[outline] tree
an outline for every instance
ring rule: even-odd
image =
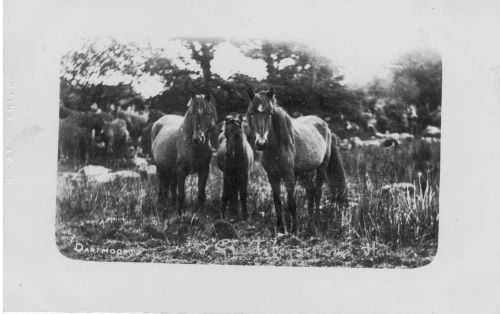
[[[214,57],[214,53],[218,44],[224,40],[217,38],[205,38],[203,39],[183,39],[183,43],[191,50],[191,55],[192,59],[196,61],[200,66],[202,70],[204,79],[206,83],[211,82],[213,74],[211,70],[211,63]]]
[[[248,49],[241,45],[243,53],[249,57],[263,60],[266,64],[267,76],[266,83],[276,89],[278,97],[282,106],[292,113],[296,112],[302,114],[317,114],[324,117],[326,116],[339,115],[339,111],[346,109],[352,109],[349,104],[352,99],[346,89],[341,83],[343,77],[335,74],[336,70],[329,60],[319,55],[314,51],[298,43],[258,41]]]
[[[440,56],[436,53],[428,51],[418,51],[409,53],[401,57],[393,71],[393,89],[394,97],[408,105],[416,105],[419,118],[419,124],[424,126],[433,122],[441,124],[432,117],[433,112],[440,111],[442,88],[442,65]]]
[[[98,39],[91,41],[87,41],[79,50],[71,51],[64,55],[61,61],[60,86],[60,98],[62,103],[79,110],[87,110],[92,103],[95,102],[102,107],[108,101],[137,95],[132,89],[130,84],[118,84],[114,86],[106,86],[103,81],[103,78],[114,72],[131,79],[142,74],[142,69],[143,59],[141,57],[144,50],[133,43],[123,44],[112,38],[109,38],[103,42]]]
[[[158,77],[165,86],[163,93],[150,99],[151,104],[168,113],[183,113],[190,96],[197,93],[212,93],[218,105],[218,111],[221,118],[231,111],[244,112],[248,104],[247,88],[251,86],[257,89],[275,88],[281,105],[292,114],[315,114],[322,117],[336,117],[354,120],[359,119],[362,106],[360,102],[361,98],[342,84],[343,79],[329,60],[304,46],[296,43],[282,42],[255,41],[250,45],[232,42],[247,56],[262,60],[266,63],[267,78],[261,81],[239,73],[225,79],[212,72],[212,62],[217,48],[222,39],[214,38],[203,39],[189,38],[176,38],[177,42],[189,50],[189,57],[179,55],[174,58],[163,48],[141,47],[133,43],[124,44],[112,39],[104,44],[96,41],[86,43],[81,49],[69,52],[63,59],[61,77],[61,98],[63,102],[75,101],[87,107],[93,102],[103,105],[128,93],[134,95],[133,84],[127,82],[113,86],[103,85],[103,77],[117,73],[135,83],[144,75]],[[187,57],[199,65],[200,70],[193,70]]]

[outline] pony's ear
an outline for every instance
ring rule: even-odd
[[[271,87],[269,91],[267,93],[268,98],[272,99],[274,95],[274,89]]]
[[[255,96],[255,95],[254,91],[252,87],[249,87],[248,90],[248,95],[251,101],[252,100],[253,100]]]
[[[240,122],[241,124],[243,122],[243,118],[242,114],[238,114],[238,119]]]

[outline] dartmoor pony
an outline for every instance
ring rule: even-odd
[[[245,221],[247,217],[247,195],[248,175],[249,171],[253,164],[253,150],[248,142],[243,129],[243,118],[241,114],[232,113],[226,117],[224,124],[224,131],[219,137],[219,144],[217,154],[217,164],[223,173],[222,215],[224,217],[227,204],[229,200],[237,200],[239,194],[243,218]]]
[[[95,131],[96,136],[101,133],[106,123],[112,121],[113,117],[109,114],[104,112],[95,113],[89,112],[83,112],[77,111],[67,108],[61,105],[59,109],[59,114],[60,118],[70,121],[74,124],[79,126],[89,131]]]
[[[106,154],[111,157],[118,158],[125,158],[127,154],[127,146],[130,140],[129,135],[127,128],[126,123],[123,119],[118,118],[106,123],[104,127],[102,136],[103,136],[106,149]]]
[[[257,150],[263,151],[262,164],[267,174],[272,190],[277,219],[277,226],[280,233],[285,230],[282,218],[282,205],[280,197],[280,183],[284,182],[287,194],[288,213],[285,217],[286,227],[291,232],[297,232],[297,219],[295,198],[294,194],[295,190],[296,176],[304,182],[307,194],[308,208],[310,219],[314,219],[314,203],[318,214],[324,180],[329,181],[332,194],[335,201],[344,203],[347,193],[345,172],[336,145],[332,139],[332,134],[326,122],[315,116],[305,116],[293,119],[280,107],[276,103],[273,88],[266,92],[255,93],[251,87],[248,91],[250,100],[247,114],[249,125],[255,136],[255,146]]]
[[[159,201],[162,205],[166,200],[167,194],[170,189],[172,202],[177,204],[178,213],[182,215],[185,199],[185,180],[187,175],[198,173],[198,202],[199,208],[203,208],[205,199],[205,188],[208,177],[212,152],[209,143],[209,134],[216,125],[217,117],[215,102],[210,95],[196,95],[189,100],[186,113],[184,117],[173,115],[165,115],[154,123],[151,131],[152,145],[152,155],[157,168],[159,179]]]
[[[61,118],[60,123],[59,133],[60,152],[72,158],[79,158],[79,161],[85,163],[90,159],[94,159],[96,150],[95,143],[101,140],[102,133],[106,124],[112,121],[111,115],[103,112],[96,113],[75,111],[60,105],[59,112]]]
[[[90,155],[91,137],[87,130],[80,126],[71,119],[62,119],[59,123],[59,144],[58,149],[60,158],[63,159],[67,158],[73,162],[73,166],[77,167],[87,163]]]

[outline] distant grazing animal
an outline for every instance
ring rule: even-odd
[[[142,115],[136,112],[132,111],[126,111],[119,109],[116,113],[116,117],[123,119],[126,123],[127,129],[133,142],[133,146],[137,149],[139,142],[139,138],[143,132],[144,127],[148,124],[148,115]]]
[[[96,134],[99,134],[102,130],[105,123],[113,120],[113,117],[109,113],[101,112],[82,112],[70,109],[60,105],[59,114],[60,118],[65,119],[69,119],[73,121],[80,126],[90,131],[94,130]]]
[[[247,116],[250,128],[256,136],[255,145],[256,149],[263,151],[262,162],[272,189],[277,219],[277,227],[280,232],[285,232],[282,215],[282,205],[280,197],[280,182],[284,181],[287,194],[288,213],[285,217],[285,223],[288,230],[295,233],[297,229],[297,218],[295,196],[296,175],[304,181],[307,194],[309,215],[313,220],[314,202],[318,214],[322,192],[322,186],[326,178],[329,182],[333,199],[338,202],[345,202],[347,197],[346,177],[337,147],[333,140],[331,132],[326,122],[315,116],[305,116],[293,119],[280,107],[276,103],[273,88],[266,92],[255,93],[250,87],[248,94],[250,99]]]
[[[106,150],[107,155],[116,158],[123,158],[127,157],[127,147],[129,140],[129,134],[124,120],[117,118],[112,121],[105,124],[103,131],[103,136],[105,144]]]
[[[153,124],[151,133],[152,143],[152,155],[157,168],[159,179],[159,203],[163,204],[166,200],[167,194],[170,189],[173,204],[177,203],[178,214],[182,214],[185,201],[185,180],[187,175],[198,173],[198,207],[203,209],[205,200],[205,188],[208,177],[212,152],[208,142],[209,133],[213,131],[217,120],[217,114],[214,99],[209,95],[197,95],[190,98],[187,105],[188,109],[184,117],[173,115],[165,115]]]
[[[224,124],[224,131],[219,137],[219,144],[217,154],[217,164],[223,173],[222,215],[224,219],[228,200],[237,200],[238,196],[240,200],[243,219],[246,220],[248,215],[247,210],[247,197],[248,175],[249,171],[253,164],[253,150],[248,142],[242,126],[243,122],[243,118],[241,114],[232,113],[226,117]]]
[[[66,119],[62,119],[59,123],[59,133],[58,150],[60,159],[64,159],[67,158],[73,162],[75,166],[79,166],[88,162],[90,152],[91,138],[90,134],[88,133],[86,129],[78,125],[74,120]]]
[[[103,112],[97,113],[83,112],[72,110],[63,106],[60,106],[60,117],[65,117],[61,121],[66,121],[64,126],[60,130],[60,138],[69,138],[62,133],[71,131],[74,137],[75,132],[84,134],[85,140],[89,144],[81,147],[82,150],[85,149],[85,154],[88,154],[87,158],[93,159],[95,150],[96,152],[95,142],[99,141],[105,124],[111,121],[112,119],[111,115]],[[78,127],[78,131],[74,130]]]
[[[91,125],[91,130],[93,130],[96,138],[94,139],[97,141],[101,141],[103,131],[106,124],[108,124],[113,121],[113,117],[108,113],[104,112],[101,112],[97,113],[92,113],[88,114],[92,117],[91,120],[92,120]]]

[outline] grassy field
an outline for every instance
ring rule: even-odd
[[[270,187],[263,169],[258,165],[251,175],[249,190],[249,220],[244,222],[235,218],[224,221],[220,221],[220,199],[223,174],[213,165],[207,188],[207,207],[204,213],[192,211],[196,198],[196,176],[190,177],[187,184],[186,197],[188,209],[180,218],[171,207],[166,219],[161,219],[157,207],[157,178],[153,176],[147,179],[124,179],[100,185],[90,184],[68,184],[58,175],[57,196],[56,242],[61,253],[68,257],[81,260],[184,263],[208,263],[242,265],[327,266],[407,268],[423,266],[431,262],[437,250],[438,236],[440,144],[412,141],[397,148],[363,147],[342,152],[349,188],[349,205],[340,207],[328,202],[328,192],[325,186],[320,223],[311,226],[308,222],[304,189],[298,185],[297,196],[299,230],[297,236],[278,234],[275,229],[275,220]],[[395,191],[382,192],[383,185],[407,181],[416,185],[415,193]]]

